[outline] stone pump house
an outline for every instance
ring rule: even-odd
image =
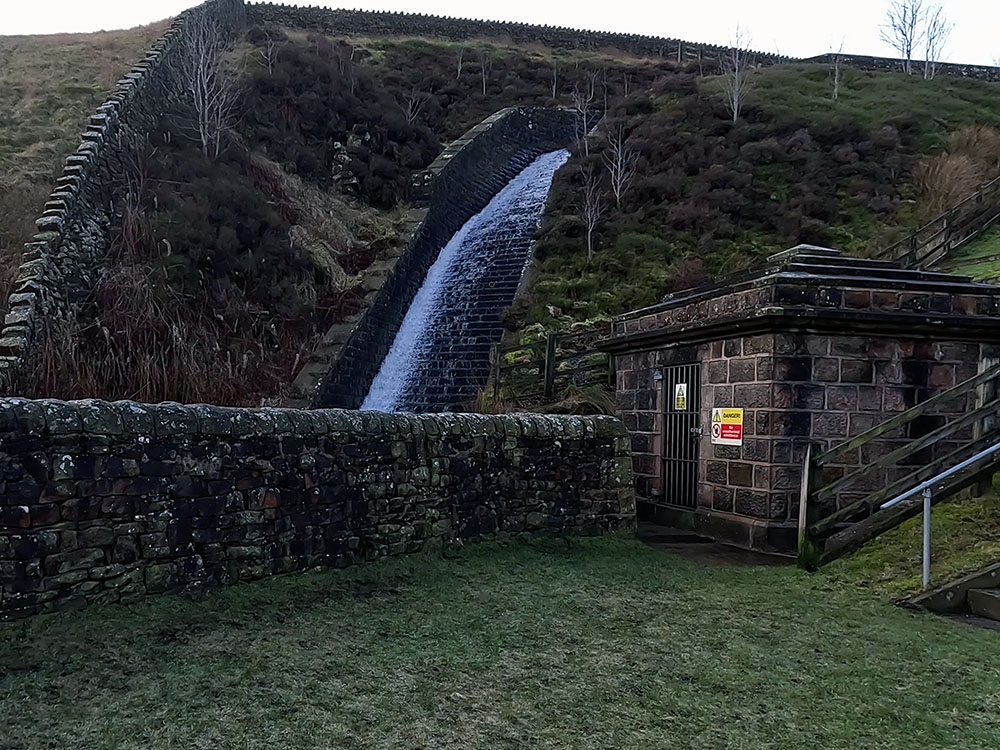
[[[1000,354],[1000,288],[953,275],[904,269],[889,261],[850,259],[831,249],[800,246],[770,257],[763,268],[708,287],[690,289],[667,296],[661,304],[619,317],[602,348],[617,356],[617,412],[632,435],[640,518],[691,530],[746,548],[790,554],[796,550],[800,484],[807,445],[825,451],[971,376]],[[854,460],[871,461],[893,450],[888,440],[865,455]]]

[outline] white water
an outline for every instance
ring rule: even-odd
[[[539,157],[505,186],[480,213],[473,217],[454,235],[440,252],[409,308],[390,350],[386,356],[360,409],[391,412],[397,410],[401,394],[420,375],[421,355],[432,344],[435,321],[446,295],[462,295],[462,289],[491,270],[487,262],[477,262],[477,251],[481,244],[498,234],[530,223],[532,227],[536,224],[544,207],[554,174],[568,159],[569,151],[558,150]]]

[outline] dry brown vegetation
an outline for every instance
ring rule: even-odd
[[[979,186],[1000,175],[1000,128],[983,125],[968,125],[959,128],[950,135],[947,150],[922,161],[915,171],[914,178],[920,192],[920,203],[919,208],[921,216],[928,219],[938,216],[976,191]]]
[[[34,220],[39,215],[66,156],[75,150],[88,117],[104,99],[124,72],[137,61],[170,24],[166,21],[129,30],[85,34],[64,34],[37,36],[0,36],[0,297],[5,305],[9,283],[15,278],[21,247],[34,232]]]

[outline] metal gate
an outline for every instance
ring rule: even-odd
[[[697,504],[697,494],[699,447],[702,430],[700,423],[700,363],[665,367],[662,374],[661,411],[661,431],[660,470],[662,501],[668,504],[688,508],[695,508]]]

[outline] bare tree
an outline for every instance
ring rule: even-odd
[[[270,31],[266,31],[265,36],[264,45],[258,52],[267,68],[269,74],[273,73],[273,68],[277,58],[278,45],[277,40],[272,37]]]
[[[593,260],[595,233],[606,212],[606,207],[600,177],[592,167],[589,165],[583,169],[584,191],[581,215],[584,225],[588,264]]]
[[[414,85],[409,94],[403,97],[403,103],[401,107],[406,118],[408,124],[413,124],[417,118],[424,105],[431,96],[426,92],[420,91]]]
[[[944,14],[943,8],[940,4],[928,10],[925,34],[925,52],[924,79],[933,79],[937,71],[937,67],[954,26]]]
[[[335,51],[339,71],[348,79],[350,93],[353,95],[356,87],[356,78],[354,74],[354,61],[357,49],[353,44],[346,42],[339,42]]]
[[[612,194],[614,195],[616,208],[621,208],[622,198],[629,188],[636,173],[637,154],[626,136],[624,122],[617,122],[606,127],[606,145],[602,155],[602,160],[609,173]]]
[[[754,65],[753,54],[750,49],[751,40],[741,27],[737,27],[731,46],[723,51],[721,56],[722,78],[727,107],[732,116],[733,122],[738,121],[744,107],[746,96],[752,88],[754,83]]]
[[[207,14],[191,18],[187,25],[179,61],[178,73],[193,110],[196,122],[197,138],[205,155],[211,158],[217,158],[221,151],[224,134],[234,126],[236,119],[236,107],[239,95],[236,78],[225,65],[223,58],[228,45],[226,36],[219,24]]]
[[[592,86],[582,89],[575,84],[572,94],[573,110],[575,114],[575,133],[578,146],[585,156],[589,156],[589,144],[587,138],[589,132],[590,110],[594,95],[594,91]]]
[[[832,100],[838,101],[841,88],[842,78],[842,71],[844,60],[843,50],[844,48],[844,42],[842,38],[840,45],[836,51],[831,51],[831,64],[833,79],[833,83]]]
[[[925,13],[922,0],[893,0],[886,12],[886,21],[881,29],[880,35],[882,40],[893,48],[901,56],[903,71],[907,74],[911,74],[913,55],[923,36],[922,26]]]
[[[459,47],[456,53],[456,80],[460,80],[462,73],[464,65],[464,55],[465,51],[464,47]]]
[[[628,98],[630,94],[631,84],[631,75],[628,73],[623,73],[623,97]]]
[[[552,98],[556,99],[558,95],[558,74],[559,70],[557,61],[553,61],[551,75],[551,86]]]
[[[488,86],[490,71],[491,73],[493,66],[493,60],[488,50],[484,49],[479,52],[479,58],[482,86],[482,91],[483,95],[486,95]]]

